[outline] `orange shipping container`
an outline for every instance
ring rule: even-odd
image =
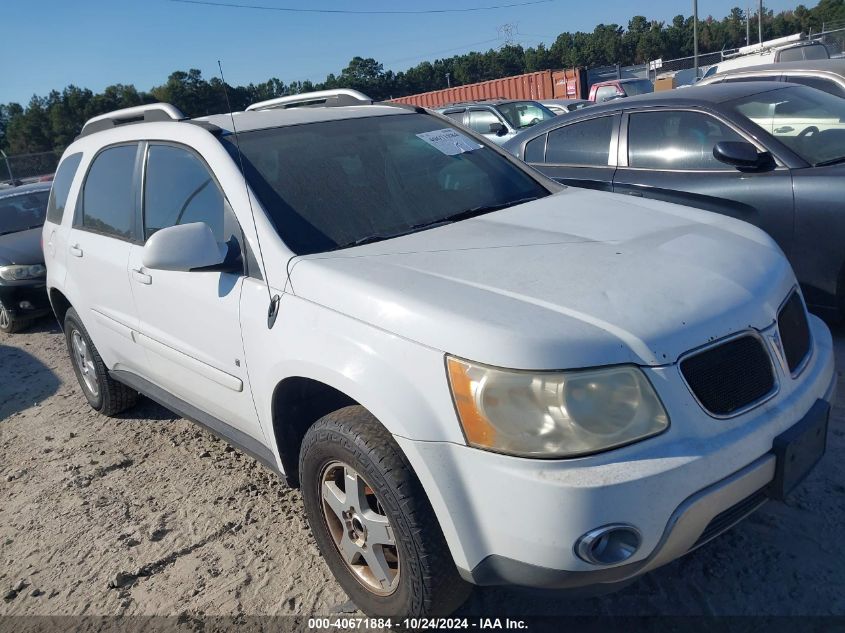
[[[394,102],[414,105],[430,108],[440,107],[450,103],[465,101],[487,99],[528,99],[539,100],[557,98],[576,98],[568,93],[566,82],[560,88],[553,82],[553,74],[572,81],[576,94],[580,95],[580,69],[561,71],[542,71],[460,86],[393,99]]]

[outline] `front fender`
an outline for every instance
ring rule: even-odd
[[[276,386],[286,378],[301,377],[321,382],[345,394],[370,411],[392,434],[415,440],[465,443],[449,392],[443,352],[421,345],[290,294],[282,294],[276,324],[268,330],[266,319],[268,298],[264,284],[249,281],[244,285],[241,307],[241,321],[245,356],[260,422],[267,438],[273,438],[272,401]],[[278,458],[278,446],[271,446]]]

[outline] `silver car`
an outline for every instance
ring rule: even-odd
[[[530,100],[510,100],[499,99],[456,103],[435,110],[484,136],[489,140],[500,145],[512,138],[521,131],[544,120],[553,119],[556,114],[538,102]]]

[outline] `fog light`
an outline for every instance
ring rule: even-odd
[[[575,545],[575,551],[582,560],[597,565],[609,565],[621,563],[633,556],[641,545],[641,536],[638,530],[632,526],[624,524],[613,524],[594,529],[579,538]]]
[[[33,305],[28,301],[22,301],[19,303],[19,307],[24,310],[29,310],[33,309]]]

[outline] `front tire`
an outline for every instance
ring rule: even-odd
[[[135,405],[138,397],[137,392],[111,378],[103,361],[75,310],[71,307],[66,314],[64,323],[65,337],[73,368],[81,388],[91,407],[106,416],[113,416]]]
[[[0,305],[0,331],[9,334],[15,333],[29,326],[30,320],[26,319],[16,318],[11,311],[1,304]]]
[[[349,406],[326,415],[314,424],[305,435],[300,454],[300,478],[307,517],[314,537],[332,573],[355,604],[368,616],[394,618],[448,615],[465,601],[472,587],[460,578],[437,520],[422,487],[390,433],[362,406]]]

